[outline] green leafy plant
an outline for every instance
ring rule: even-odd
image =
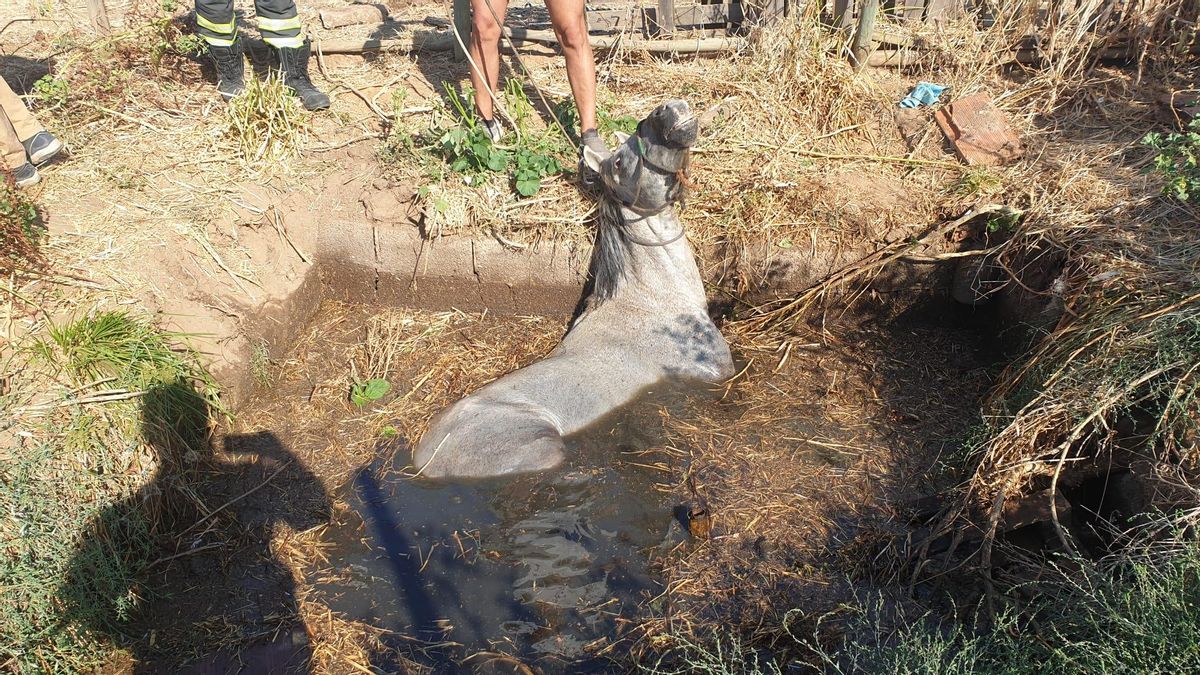
[[[494,146],[484,127],[474,112],[474,97],[468,88],[461,97],[450,88],[448,84],[444,84],[450,101],[461,119],[461,125],[446,131],[439,140],[440,152],[449,164],[451,171],[473,177],[488,171],[501,172],[507,168],[510,157],[506,151]]]
[[[990,217],[986,224],[986,229],[989,234],[1003,233],[1010,233],[1014,231],[1019,223],[1020,219],[1019,214],[1013,213],[1004,213]]]
[[[597,110],[597,130],[609,145],[615,144],[614,132],[618,131],[628,134],[633,134],[636,130],[639,121],[631,115],[613,115],[606,106],[598,105]],[[553,113],[560,123],[568,130],[580,127],[580,120],[577,109],[571,100],[564,100],[554,107]]]
[[[516,191],[523,196],[533,196],[541,187],[541,182],[543,178],[561,173],[562,168],[557,159],[550,155],[526,148],[522,148],[517,151],[516,158],[516,167],[514,175],[514,183]]]
[[[375,378],[361,381],[356,381],[351,385],[350,398],[351,402],[357,407],[361,408],[369,403],[381,399],[390,389],[390,385],[386,380]]]
[[[51,75],[45,75],[34,83],[32,93],[39,103],[47,107],[64,105],[68,101],[70,90],[68,83],[64,80]]]
[[[518,194],[525,197],[531,196],[539,191],[545,178],[561,173],[563,169],[556,155],[559,151],[552,132],[536,135],[528,132],[528,123],[534,109],[517,81],[511,79],[504,90],[507,108],[517,127],[515,150],[510,151],[493,143],[474,111],[474,96],[468,88],[461,96],[447,87],[450,102],[460,120],[460,125],[446,131],[438,140],[438,150],[449,165],[451,171],[467,176],[469,184],[481,181],[484,174],[512,171],[513,187]]]
[[[1164,134],[1156,132],[1148,133],[1143,139],[1143,144],[1157,151],[1157,155],[1154,160],[1153,169],[1163,175],[1167,181],[1163,188],[1163,193],[1184,201],[1200,202],[1200,118],[1191,121],[1184,131]]]

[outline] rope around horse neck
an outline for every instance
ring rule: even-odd
[[[646,247],[663,247],[671,244],[677,241],[683,237],[685,233],[685,228],[681,222],[677,233],[668,240],[650,241],[644,240],[634,235],[628,229],[624,229],[623,236],[630,242]],[[660,214],[663,210],[653,213],[644,215],[637,219],[632,221],[624,221],[622,226],[626,228],[631,222],[639,222]]]

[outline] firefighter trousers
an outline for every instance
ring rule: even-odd
[[[276,48],[296,48],[302,46],[304,40],[295,0],[255,0],[256,24],[265,42]],[[210,45],[229,46],[233,44],[237,32],[233,0],[196,0],[196,12],[198,32]]]

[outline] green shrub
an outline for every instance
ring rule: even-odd
[[[1164,134],[1156,132],[1146,134],[1142,143],[1158,152],[1152,167],[1167,179],[1162,192],[1181,200],[1200,203],[1200,119],[1193,119],[1184,131]]]

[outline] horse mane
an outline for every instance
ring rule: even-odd
[[[617,289],[627,275],[629,245],[624,233],[624,224],[619,201],[602,194],[599,199],[596,236],[589,269],[592,280],[593,288],[589,304],[594,306],[613,297]]]

